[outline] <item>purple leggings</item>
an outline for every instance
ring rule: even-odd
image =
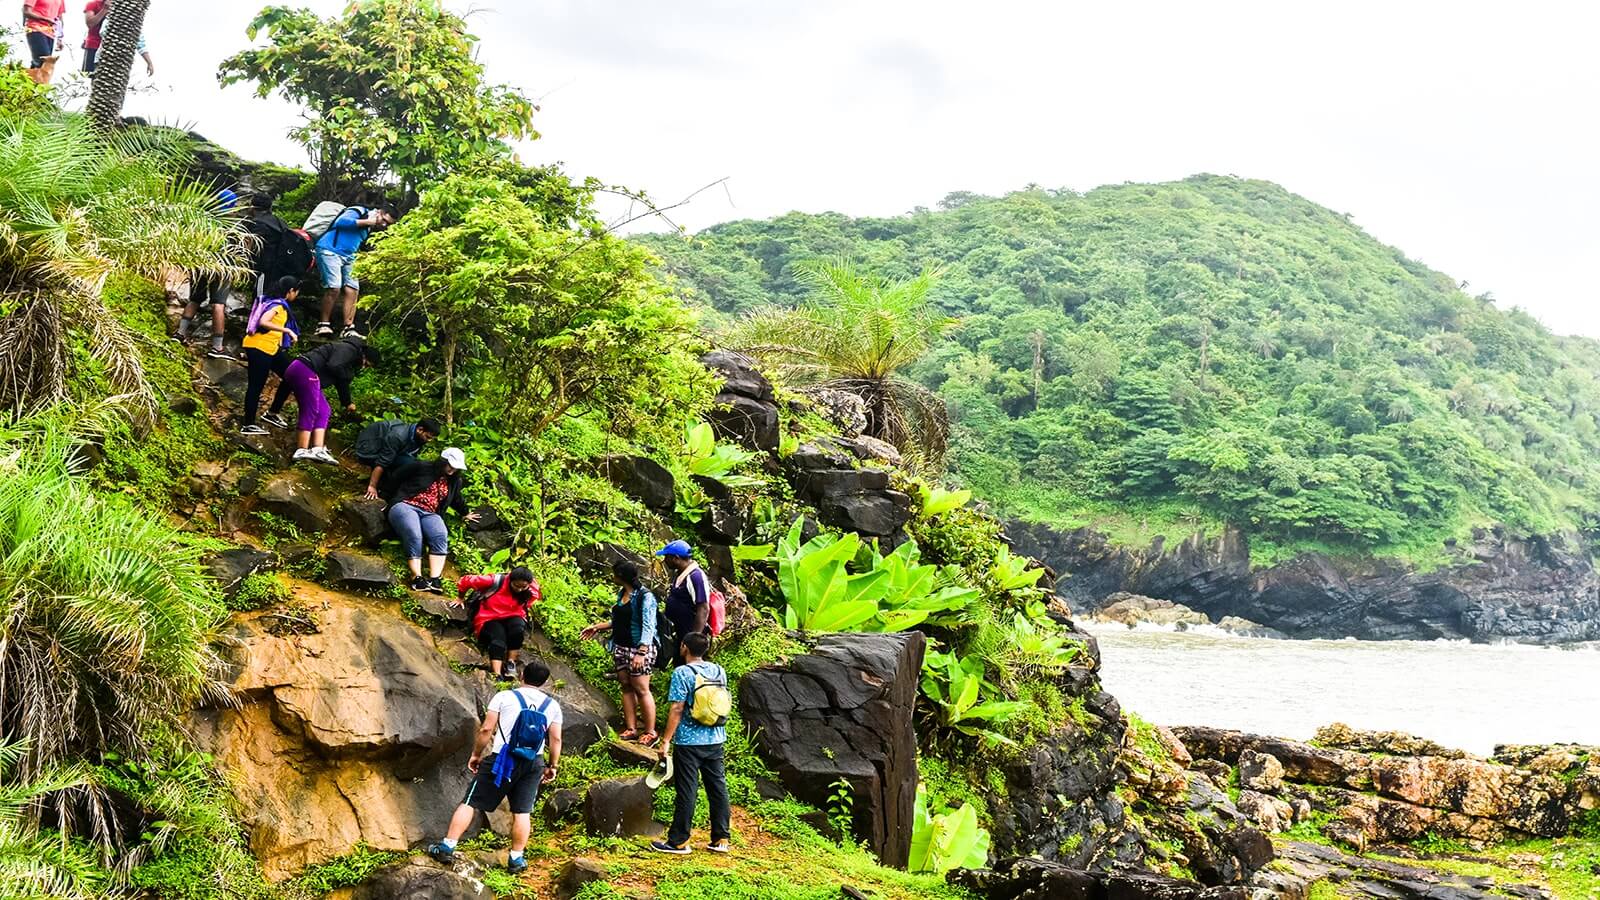
[[[328,428],[331,417],[331,409],[322,391],[318,375],[305,363],[297,359],[289,363],[282,377],[283,384],[295,395],[298,408],[298,430],[311,431]]]

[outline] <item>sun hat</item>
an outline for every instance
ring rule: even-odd
[[[441,452],[441,458],[457,470],[465,470],[465,460],[464,453],[460,448],[454,447],[450,447]]]
[[[656,552],[654,556],[668,556],[685,558],[689,558],[692,554],[689,544],[683,540],[673,540]]]
[[[658,789],[662,785],[672,779],[674,772],[673,758],[669,755],[661,758],[652,770],[643,779],[646,786],[652,790]]]

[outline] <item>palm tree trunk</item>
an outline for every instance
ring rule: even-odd
[[[98,53],[91,93],[87,108],[88,116],[95,129],[108,134],[120,125],[122,108],[139,39],[150,0],[113,0],[102,26],[102,45]]]

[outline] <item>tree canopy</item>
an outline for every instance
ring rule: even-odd
[[[910,371],[947,401],[957,428],[953,444],[955,472],[1009,514],[1067,525],[1116,517],[1172,523],[1233,522],[1262,546],[1315,544],[1363,551],[1408,552],[1434,547],[1478,524],[1501,523],[1526,534],[1582,525],[1600,505],[1600,343],[1554,335],[1525,313],[1461,291],[1455,281],[1374,240],[1345,217],[1265,182],[1197,175],[1180,183],[1115,185],[1087,192],[1028,190],[996,198],[954,194],[939,208],[886,219],[800,214],[720,225],[691,238],[645,237],[691,296],[726,314],[804,299],[803,261],[842,254],[890,277],[910,277],[934,264],[948,267],[934,299],[963,326]]]

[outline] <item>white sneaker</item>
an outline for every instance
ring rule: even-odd
[[[311,460],[315,460],[315,456],[312,450],[302,448],[295,450],[292,456],[292,461]]]
[[[365,335],[353,326],[346,326],[342,331],[340,335],[341,339],[346,338],[356,338],[365,339]]]
[[[270,434],[266,429],[258,425],[248,425],[240,428],[239,433],[242,436],[264,436]]]
[[[310,458],[318,462],[337,465],[339,460],[327,450],[325,446],[321,446],[310,449]]]

